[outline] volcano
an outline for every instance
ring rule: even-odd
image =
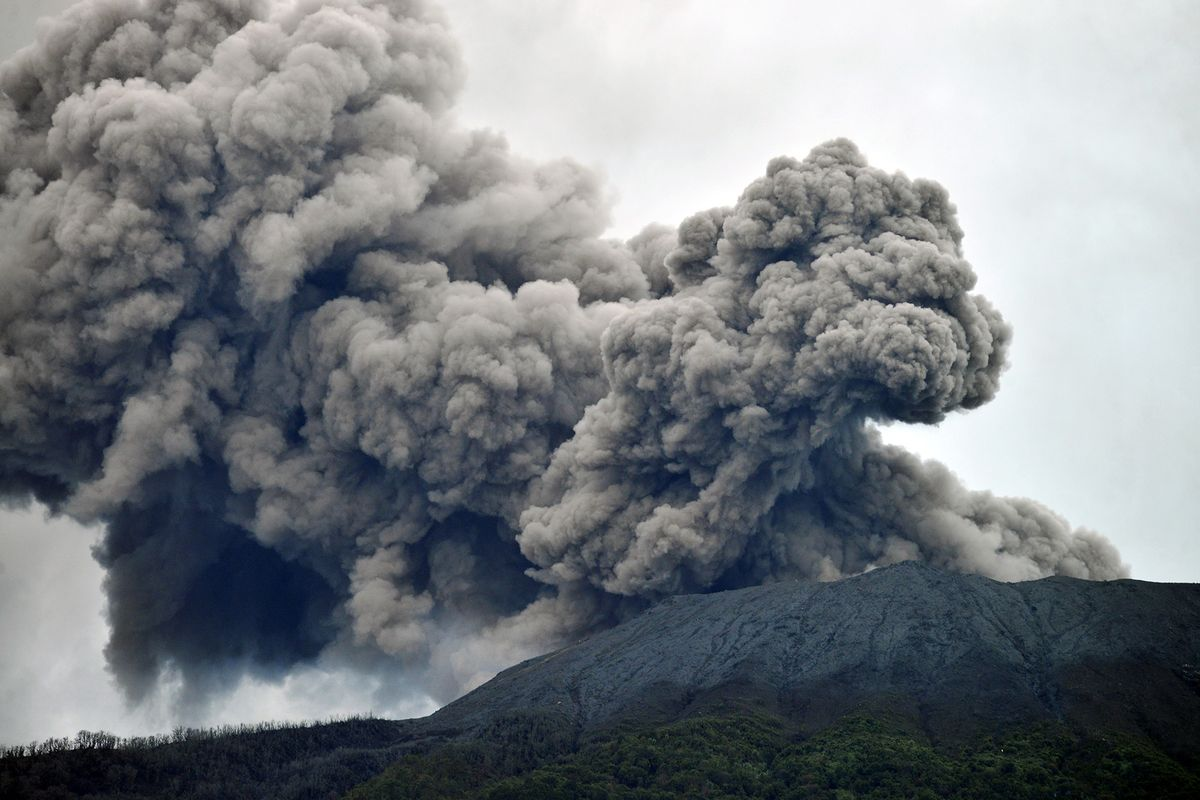
[[[786,582],[719,593],[671,597],[627,623],[566,648],[517,665],[429,718],[429,723],[469,731],[498,714],[541,708],[561,715],[584,733],[631,722],[660,722],[713,711],[757,708],[786,718],[803,731],[817,731],[853,711],[867,709],[910,719],[935,740],[959,739],[994,729],[1048,720],[1148,735],[1170,750],[1200,752],[1200,586],[1123,580],[1096,582],[1060,577],[1015,583],[945,572],[920,562],[906,562],[835,582]]]
[[[1200,785],[1200,585],[1052,578],[1007,584],[909,561],[833,582],[784,582],[724,592],[671,597],[612,629],[513,667],[427,718],[402,721],[363,719],[316,726],[185,732],[157,739],[123,742],[93,734],[11,753],[0,762],[0,788],[6,797],[272,797],[429,798],[602,797],[818,797],[938,797],[1197,797]]]

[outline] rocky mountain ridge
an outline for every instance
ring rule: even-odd
[[[833,583],[786,582],[720,593],[672,597],[630,621],[564,649],[519,664],[422,722],[421,728],[471,730],[500,714],[540,709],[562,715],[584,732],[630,721],[659,721],[731,705],[759,707],[792,719],[800,730],[816,730],[854,709],[869,708],[909,717],[934,738],[955,738],[999,726],[1045,719],[1146,734],[1173,750],[1200,747],[1200,585],[1151,583],[1133,580],[1094,582],[1058,577],[1007,584],[976,576],[945,572],[918,562],[906,562]]]

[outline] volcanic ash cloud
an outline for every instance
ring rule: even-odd
[[[569,160],[538,164],[514,156],[496,133],[460,129],[449,112],[464,71],[441,14],[418,1],[93,0],[68,11],[0,69],[0,492],[15,503],[37,498],[59,512],[107,526],[97,557],[107,572],[111,665],[132,698],[150,691],[166,669],[198,688],[232,672],[279,673],[326,652],[367,663],[383,654],[443,699],[497,667],[607,625],[669,593],[721,589],[792,577],[834,578],[907,558],[1010,580],[1057,573],[1101,580],[1126,574],[1113,547],[1032,502],[965,490],[946,469],[881,443],[871,420],[933,423],[994,396],[1010,330],[974,288],[951,203],[940,185],[872,169],[849,141],[827,142],[804,159],[776,158],[731,207],[701,211],[674,229],[654,225],[626,244],[599,238],[607,224],[607,197],[596,176]]]

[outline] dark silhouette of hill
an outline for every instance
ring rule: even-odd
[[[359,720],[332,725],[217,736],[197,734],[172,743],[120,748],[98,739],[85,749],[9,757],[0,762],[0,795],[7,797],[336,797],[358,784],[354,798],[529,797],[836,797],[839,790],[861,797],[1200,797],[1200,586],[1123,580],[1103,583],[1060,578],[1008,584],[907,562],[834,583],[789,582],[721,593],[670,598],[624,624],[556,652],[519,664],[428,718],[407,721]]]
[[[397,747],[405,722],[369,718],[300,726],[253,726],[236,732],[183,729],[171,735],[119,742],[115,737],[93,734],[38,743],[36,755],[7,756],[0,760],[0,798],[196,798],[329,797],[374,776],[406,751]]]

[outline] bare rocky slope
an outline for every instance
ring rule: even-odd
[[[854,710],[880,711],[912,721],[935,740],[952,740],[1016,724],[1045,720],[1148,735],[1169,752],[1184,755],[1200,752],[1200,585],[1151,583],[1132,580],[1093,582],[1057,577],[1021,583],[1003,583],[908,562],[833,583],[788,582],[714,594],[672,597],[624,624],[559,651],[521,663],[415,726],[424,731],[474,731],[499,715],[546,711],[562,716],[584,734],[622,723],[656,722],[733,707],[760,708],[789,718],[801,730],[815,730]]]

